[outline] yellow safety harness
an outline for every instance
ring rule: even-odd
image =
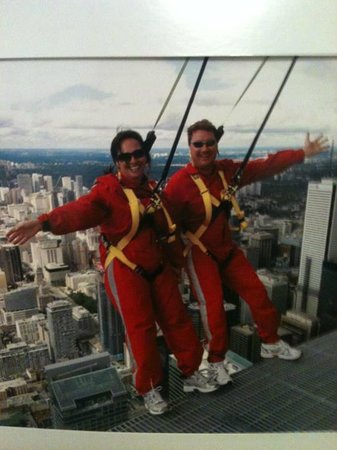
[[[175,232],[176,226],[173,222],[167,210],[164,206],[158,194],[155,194],[154,199],[153,199],[149,208],[145,208],[137,197],[132,189],[122,187],[123,191],[127,198],[131,213],[131,226],[129,232],[115,245],[109,244],[104,267],[106,269],[113,259],[116,258],[132,270],[141,273],[145,270],[131,261],[125,256],[123,250],[135,236],[139,228],[141,216],[147,213],[153,213],[158,209],[162,209],[167,222],[169,233],[166,239],[168,243],[175,241]],[[154,188],[149,184],[150,188]]]
[[[240,208],[234,195],[230,192],[228,184],[222,170],[219,170],[218,172],[224,188],[222,191],[220,200],[213,196],[209,191],[199,174],[192,174],[191,178],[198,188],[203,200],[205,211],[205,217],[203,222],[195,232],[187,231],[184,234],[189,242],[184,251],[184,257],[188,254],[192,245],[197,245],[204,253],[209,254],[208,250],[200,240],[201,236],[207,231],[212,219],[212,206],[219,207],[222,202],[227,201],[231,202],[240,223],[240,229],[246,228],[247,224],[244,219],[244,213]]]

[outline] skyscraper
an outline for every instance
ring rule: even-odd
[[[102,273],[98,280],[98,310],[100,333],[100,339],[103,349],[108,351],[116,360],[123,360],[124,354],[124,343],[125,339],[124,334],[124,327],[120,316],[107,297],[102,278]]]
[[[0,248],[0,268],[5,272],[7,284],[15,287],[17,282],[23,280],[23,272],[19,247],[11,244],[3,244]]]
[[[321,281],[323,261],[333,262],[337,260],[337,209],[336,180],[328,179],[324,179],[320,182],[310,182],[308,186],[307,200],[305,214],[304,227],[297,294],[295,302],[295,307],[296,311],[303,311],[312,315],[317,316],[319,292]]]
[[[59,300],[48,304],[46,309],[51,351],[53,360],[57,361],[74,358],[76,355],[76,330],[72,315],[72,307],[69,301],[65,300]]]

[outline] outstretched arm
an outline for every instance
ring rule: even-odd
[[[38,220],[31,220],[29,221],[21,222],[16,225],[8,231],[7,235],[6,235],[10,243],[17,245],[22,245],[34,236],[40,231],[42,230],[42,223]]]
[[[328,150],[329,149],[329,145],[328,140],[329,139],[325,138],[321,135],[312,141],[310,141],[310,135],[308,132],[306,135],[304,146],[303,148],[305,157],[312,157],[323,152]]]

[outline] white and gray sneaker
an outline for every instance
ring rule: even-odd
[[[168,406],[167,402],[163,399],[160,393],[161,387],[162,386],[157,386],[159,387],[154,388],[143,395],[144,403],[145,407],[149,412],[150,414],[155,415],[160,415],[167,411],[168,407]]]
[[[198,391],[202,393],[209,393],[214,391],[218,389],[219,387],[218,383],[215,382],[214,372],[207,369],[203,369],[198,371],[195,371],[193,375],[189,377],[184,379],[183,384],[183,392],[189,392]]]
[[[233,381],[226,369],[223,361],[219,361],[221,362],[209,362],[208,364],[211,370],[214,371],[215,375],[215,381],[220,385],[225,385]]]
[[[281,359],[288,360],[296,360],[301,357],[302,351],[294,348],[284,341],[280,339],[277,343],[271,344],[262,343],[261,348],[261,358],[270,358],[277,357]]]

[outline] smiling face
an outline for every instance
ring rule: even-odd
[[[213,132],[204,130],[197,130],[192,133],[189,147],[190,151],[191,162],[193,166],[202,172],[208,172],[212,170],[214,165],[215,160],[217,155],[217,144],[216,139]]]
[[[128,182],[135,184],[139,184],[142,180],[146,166],[147,167],[148,162],[147,153],[143,150],[140,142],[135,139],[131,138],[127,138],[121,142],[119,155],[117,157],[117,166],[120,173],[122,177]],[[123,154],[129,154],[129,156],[124,157]]]

